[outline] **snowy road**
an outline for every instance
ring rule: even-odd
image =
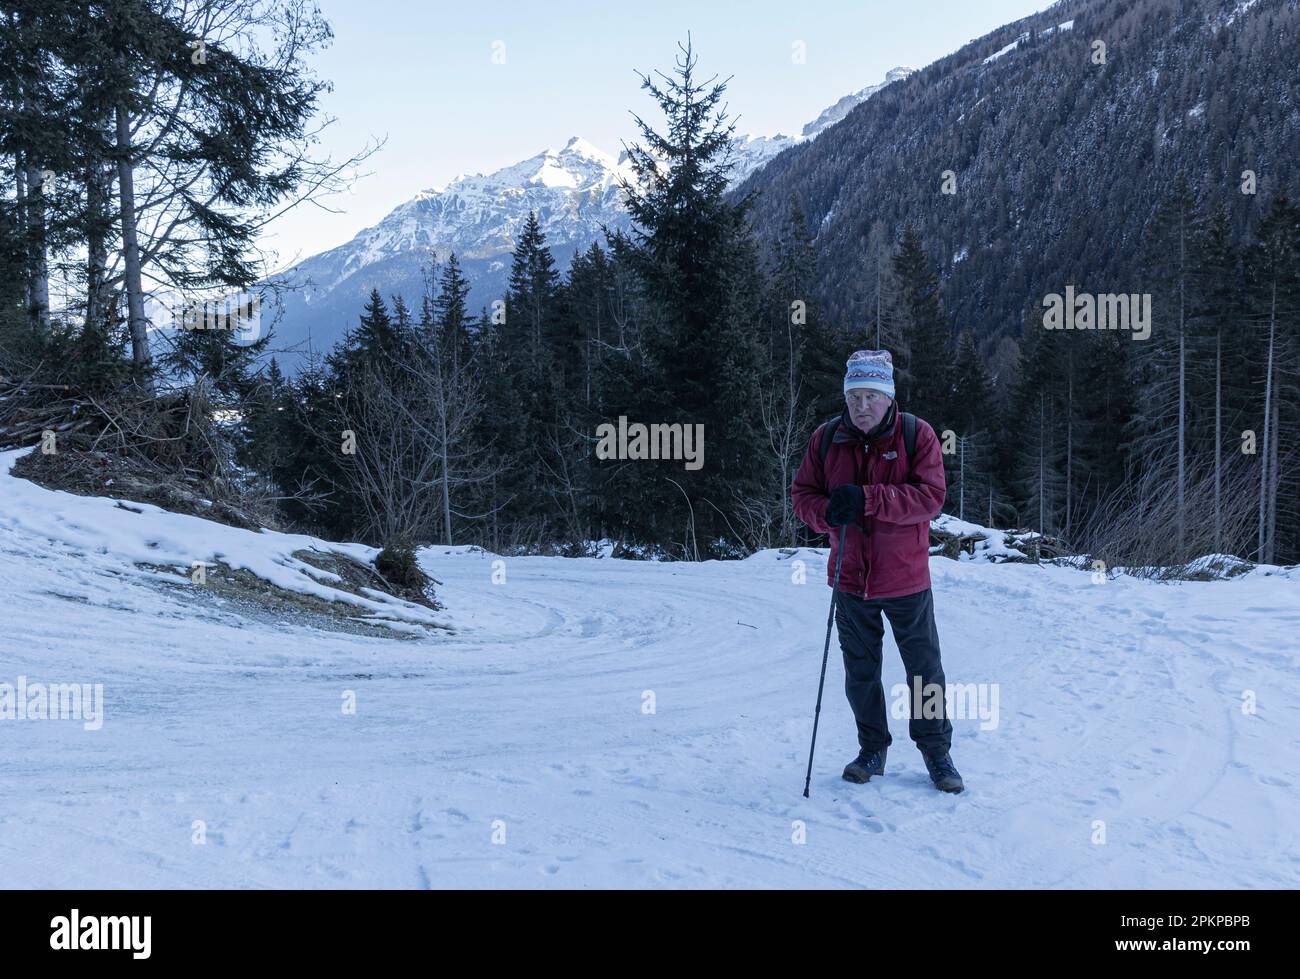
[[[248,621],[209,598],[128,572],[126,565],[0,522],[0,590],[5,596],[0,682],[103,683],[107,709],[100,731],[73,721],[0,720],[0,883],[7,887],[1300,887],[1300,580],[1256,574],[1230,582],[1160,585],[1120,579],[1096,585],[1083,571],[931,560],[948,683],[997,685],[997,719],[955,719],[953,756],[969,787],[960,797],[934,791],[898,717],[886,776],[861,787],[838,778],[857,746],[833,646],[810,801],[801,796],[828,600],[820,555],[806,551],[808,584],[793,584],[790,561],[768,552],[742,562],[697,565],[539,558],[507,560],[505,584],[492,584],[492,555],[425,551],[457,635],[398,642]],[[886,684],[904,679],[892,639],[886,646]],[[343,713],[345,691],[355,691],[356,714]],[[1245,690],[1258,700],[1254,714],[1241,711]]]

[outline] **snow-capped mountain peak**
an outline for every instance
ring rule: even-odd
[[[888,85],[905,79],[915,73],[916,69],[905,67],[896,67],[887,72],[883,82],[871,85],[845,96],[821,113],[818,118],[804,127],[802,135],[807,138],[814,138],[827,128],[844,118],[851,110]]]
[[[617,167],[617,160],[582,137],[574,135],[570,138],[563,148],[555,155],[560,158],[574,157],[600,163],[611,169]]]
[[[636,180],[626,148],[614,157],[579,135],[572,135],[561,148],[549,147],[534,155],[490,173],[460,173],[446,183],[420,192],[345,244],[302,261],[284,275],[297,290],[286,297],[284,313],[276,329],[280,348],[300,345],[310,335],[316,348],[330,345],[352,327],[369,291],[377,287],[386,298],[399,293],[414,307],[435,252],[440,260],[455,252],[472,286],[470,305],[475,310],[502,295],[511,253],[530,212],[536,213],[549,247],[560,263],[603,237],[602,228],[626,230],[630,222],[623,204],[622,180]],[[730,185],[735,187],[781,151],[815,137],[883,87],[910,76],[912,69],[895,67],[880,84],[868,86],[837,101],[797,136],[736,136],[732,143]]]

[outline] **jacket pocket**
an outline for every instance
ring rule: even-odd
[[[864,552],[864,542],[863,535],[859,529],[851,527],[846,535],[843,562],[841,568],[841,583],[860,581],[864,575],[867,562],[867,556]]]

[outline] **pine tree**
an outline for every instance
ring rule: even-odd
[[[792,196],[782,233],[776,243],[775,263],[767,275],[768,296],[764,307],[770,311],[767,332],[768,362],[773,374],[771,383],[801,394],[794,399],[800,409],[808,406],[816,417],[826,417],[842,408],[841,383],[846,355],[832,335],[816,296],[817,264],[806,216],[797,199]]]
[[[900,398],[906,408],[941,429],[948,424],[951,404],[952,364],[949,348],[949,329],[939,295],[939,281],[915,229],[908,223],[894,259],[894,271],[899,291],[898,314],[901,334],[906,346],[906,354],[896,366],[896,384]]]
[[[959,518],[964,519],[968,506],[974,512],[991,490],[993,481],[993,435],[995,424],[992,383],[970,331],[964,331],[958,342],[953,376],[951,424],[956,435],[955,452],[945,455],[944,460],[950,485],[949,506],[956,506]]]
[[[238,296],[233,301],[207,302],[182,310],[177,329],[160,361],[182,383],[200,381],[210,386],[226,406],[236,406],[252,392],[254,374],[272,336],[261,329],[260,297]]]
[[[1010,443],[1012,454],[1011,474],[1020,510],[1031,527],[1044,534],[1057,532],[1062,525],[1064,507],[1063,440],[1060,436],[1060,409],[1056,402],[1057,393],[1062,389],[1060,362],[1041,325],[1032,312],[1027,319],[1009,412],[1008,430],[1015,433]]]
[[[522,367],[521,378],[538,385],[549,369],[545,340],[550,336],[552,320],[555,315],[559,277],[535,213],[531,210],[514,249],[507,298],[507,322],[509,326],[505,333],[512,340],[512,353],[517,352]]]
[[[359,320],[358,326],[348,332],[338,346],[327,358],[329,369],[340,388],[347,389],[357,378],[368,370],[388,371],[407,354],[408,337],[404,335],[410,326],[409,312],[399,297],[401,316],[396,324],[377,288],[372,289]]]
[[[493,552],[504,553],[508,546],[519,542],[515,532],[525,525],[518,513],[533,505],[525,480],[529,469],[526,463],[530,450],[527,440],[527,423],[523,387],[514,379],[519,366],[512,344],[508,311],[503,322],[500,310],[492,315],[485,307],[479,317],[480,325],[475,341],[475,356],[484,377],[484,395],[489,408],[480,415],[472,436],[482,451],[502,461],[506,468],[498,476],[490,478],[478,488],[472,500],[474,512],[484,515],[485,525],[482,540]],[[433,323],[431,302],[426,302],[425,321]]]
[[[745,219],[753,198],[730,201],[725,195],[732,162],[728,156],[734,129],[718,106],[727,84],[696,81],[696,57],[688,41],[664,89],[644,75],[643,83],[667,118],[666,135],[634,116],[646,144],[627,148],[637,180],[622,183],[633,226],[630,246],[623,255],[638,276],[654,313],[642,337],[646,352],[644,371],[637,379],[634,401],[618,406],[650,423],[703,424],[708,454],[704,468],[662,475],[646,468],[652,463],[621,467],[622,518],[691,557],[701,556],[713,540],[736,539],[723,518],[724,508],[760,492],[762,464],[754,450],[762,436],[761,401],[765,353],[752,325],[761,319],[758,255]]]
[[[461,270],[458,258],[453,251],[439,273],[438,293],[432,302],[431,316],[438,326],[441,347],[451,359],[452,367],[457,370],[471,358],[472,352],[470,319],[466,305],[471,286]]]
[[[508,524],[530,545],[539,547],[547,533],[545,460],[562,410],[561,384],[566,351],[557,350],[558,321],[563,311],[560,277],[535,213],[531,211],[514,250],[503,323],[497,325],[494,346],[500,374],[492,383],[491,402],[497,417],[488,423],[494,428],[490,435],[509,464],[509,496],[495,502]]]
[[[972,331],[963,331],[957,345],[953,375],[951,422],[959,432],[971,434],[991,429],[993,425],[993,385],[976,345]]]
[[[1069,524],[1073,529],[1095,503],[1124,482],[1134,455],[1125,432],[1134,412],[1134,395],[1130,362],[1135,345],[1130,335],[1120,331],[1055,331],[1054,343],[1066,345],[1067,390],[1071,408],[1069,412],[1070,498]]]
[[[883,222],[878,219],[872,222],[867,242],[867,264],[865,277],[869,289],[862,318],[863,328],[854,330],[853,347],[898,350],[905,355],[906,349],[899,334],[897,318],[899,300],[898,285],[894,272],[893,252],[894,245]]]
[[[453,255],[441,272],[439,293],[423,298],[419,330],[420,345],[411,370],[412,393],[418,405],[414,422],[422,432],[421,451],[434,455],[433,473],[437,481],[439,521],[442,541],[450,546],[456,539],[457,524],[471,514],[465,506],[500,467],[496,463],[498,447],[480,440],[488,407],[478,359],[484,351],[474,351],[474,335],[484,336],[484,324],[476,331],[465,306],[469,288]],[[512,418],[504,417],[499,431],[509,432]]]
[[[270,475],[292,451],[290,441],[292,435],[289,426],[293,404],[293,394],[290,382],[285,378],[276,358],[272,357],[263,375],[257,378],[247,399],[244,417],[244,429],[246,436],[240,448],[240,462],[256,472]]]
[[[581,393],[581,401],[587,413],[587,421],[592,421],[591,407],[601,401],[602,366],[612,343],[612,318],[609,311],[610,293],[613,286],[611,261],[598,244],[593,242],[584,254],[575,256],[570,268],[566,285],[564,321],[573,346],[577,348],[576,363],[581,365],[581,375],[577,388]],[[591,429],[584,424],[584,430]]]
[[[341,397],[325,364],[317,357],[312,357],[294,380],[290,382],[277,408],[285,408],[277,425],[283,451],[270,458],[268,472],[285,495],[282,506],[287,516],[300,526],[315,527],[337,539],[354,539],[362,521],[363,509],[348,492],[340,449],[342,428],[338,404]]]

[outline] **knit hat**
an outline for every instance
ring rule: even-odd
[[[844,386],[845,395],[852,389],[863,388],[878,390],[893,399],[895,392],[892,358],[889,352],[884,350],[860,350],[855,352],[848,358]]]

